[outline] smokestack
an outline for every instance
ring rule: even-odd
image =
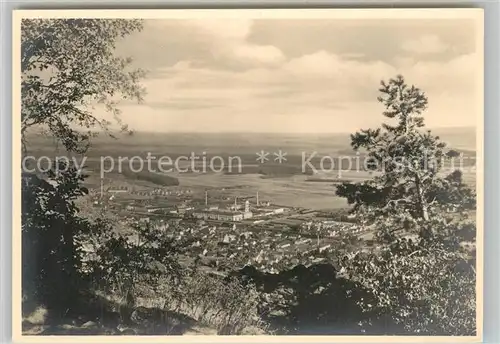
[[[205,195],[205,205],[208,206],[208,193],[206,190]]]
[[[257,190],[256,199],[256,205],[259,206],[259,193]]]
[[[103,199],[104,193],[103,177],[101,177],[100,191],[100,195],[101,199]]]

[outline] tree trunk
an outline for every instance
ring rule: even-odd
[[[428,221],[429,220],[428,207],[427,203],[424,197],[420,182],[420,178],[417,173],[415,176],[415,181],[417,196],[417,200],[418,212],[422,218],[426,221]]]

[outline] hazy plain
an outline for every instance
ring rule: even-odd
[[[339,133],[314,135],[310,134],[226,133],[215,134],[185,133],[143,133],[139,132],[132,135],[118,135],[115,139],[102,135],[93,139],[91,148],[86,155],[86,166],[90,168],[90,179],[95,183],[99,173],[101,157],[108,156],[113,158],[139,156],[144,158],[149,153],[155,156],[167,156],[173,159],[179,156],[188,156],[192,153],[198,156],[204,154],[208,157],[220,156],[227,160],[231,155],[240,157],[244,166],[243,173],[216,172],[208,170],[202,173],[171,171],[168,175],[177,178],[180,186],[189,187],[196,191],[213,188],[228,188],[224,192],[229,197],[241,197],[252,196],[259,192],[260,199],[281,205],[314,209],[333,209],[345,207],[347,202],[335,196],[335,185],[332,180],[339,178],[338,170],[334,169],[331,173],[316,175],[307,175],[302,173],[303,154],[310,156],[311,154],[328,155],[335,157],[348,156],[355,157],[355,152],[351,149],[349,133]],[[463,152],[466,156],[475,157],[475,128],[439,128],[432,131],[438,135],[452,148]],[[50,138],[39,136],[31,137],[29,153],[36,156],[59,156],[65,154],[55,146]],[[341,172],[341,179],[356,181],[371,178],[373,174],[366,171],[353,169]],[[475,170],[467,169],[464,173],[465,180],[471,185],[475,184]],[[256,160],[260,151],[269,152],[269,161],[262,163]],[[280,151],[286,153],[285,160],[280,163],[274,161],[275,154]],[[107,178],[122,178],[115,173],[108,173]],[[153,183],[140,182],[142,186],[156,187]],[[310,180],[322,178],[328,179],[322,182]]]

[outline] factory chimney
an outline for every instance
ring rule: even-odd
[[[257,190],[256,199],[256,205],[259,206],[259,193]]]
[[[205,206],[208,206],[208,193],[206,190],[205,195]]]

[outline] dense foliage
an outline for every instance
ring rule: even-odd
[[[116,104],[117,97],[140,100],[143,93],[143,87],[137,82],[144,72],[136,70],[128,71],[129,59],[120,58],[113,55],[116,40],[141,28],[141,21],[131,20],[57,19],[24,19],[21,25],[21,78],[22,104],[21,111],[22,135],[24,152],[28,150],[26,138],[28,128],[44,128],[70,153],[84,153],[90,143],[91,129],[99,125],[106,130],[108,123],[93,116],[92,105],[101,104],[119,120]],[[44,305],[57,316],[67,314],[76,304],[78,291],[82,288],[80,271],[82,245],[78,240],[79,236],[88,234],[94,224],[79,216],[75,199],[88,191],[80,185],[84,178],[73,166],[59,166],[58,172],[49,171],[46,175],[32,174],[23,174],[22,195],[23,282],[23,293],[32,303]],[[82,132],[82,128],[89,130]]]
[[[86,193],[86,189],[81,186],[80,181],[84,178],[77,175],[74,169],[69,170],[57,176],[49,172],[47,180],[40,178],[35,175],[23,175],[22,194],[22,247],[23,295],[29,298],[29,304],[43,304],[59,316],[68,311],[68,306],[74,301],[81,282],[78,272],[80,265],[80,250],[74,239],[77,234],[88,232],[89,224],[85,219],[78,216],[74,199]]]
[[[131,60],[127,58],[117,57],[114,53],[115,44],[118,39],[142,28],[142,22],[138,20],[82,19],[23,19],[21,26],[21,75],[22,109],[21,114],[23,141],[26,145],[26,131],[32,127],[43,127],[70,152],[83,152],[88,148],[93,128],[97,126],[105,130],[110,122],[92,115],[92,107],[100,104],[113,114],[115,119],[121,124],[117,102],[121,98],[141,101],[144,91],[138,80],[145,74],[142,70],[129,69]],[[80,130],[87,129],[86,133]]]

